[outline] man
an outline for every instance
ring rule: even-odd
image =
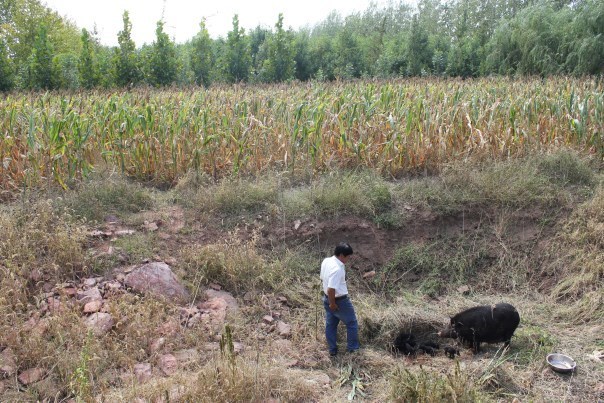
[[[347,348],[348,352],[354,352],[359,349],[358,328],[358,324],[353,306],[348,296],[348,292],[345,277],[345,266],[353,252],[352,247],[347,243],[341,243],[336,246],[334,256],[324,259],[321,266],[321,278],[324,292],[323,301],[326,314],[326,320],[325,333],[329,349],[330,356],[337,356],[337,326],[341,320],[346,326],[347,330]]]

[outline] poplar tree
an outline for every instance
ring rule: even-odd
[[[150,59],[152,80],[155,85],[160,86],[166,86],[171,84],[175,81],[177,70],[177,66],[175,46],[168,36],[164,31],[164,21],[158,21],[156,31],[156,40],[153,44],[152,54]]]
[[[209,86],[211,81],[210,76],[212,65],[212,42],[205,24],[205,20],[202,20],[200,24],[200,30],[192,41],[192,48],[190,56],[191,67],[194,73],[194,80],[197,85]]]
[[[89,89],[95,87],[98,83],[98,77],[94,51],[93,46],[89,32],[85,29],[82,29],[81,41],[82,45],[78,66],[80,77],[80,82],[83,87]]]
[[[117,84],[121,86],[125,86],[137,84],[140,78],[140,74],[139,72],[135,44],[131,37],[132,24],[131,24],[128,11],[124,11],[123,16],[123,30],[118,33],[118,39],[119,47],[117,51],[116,74]]]
[[[51,43],[48,41],[47,28],[43,23],[40,27],[35,41],[31,59],[31,64],[30,68],[32,73],[30,87],[38,89],[50,89],[53,87],[52,74],[53,49]]]

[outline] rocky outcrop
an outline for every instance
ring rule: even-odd
[[[126,276],[124,280],[125,284],[133,290],[144,294],[148,294],[163,297],[171,301],[179,303],[185,303],[190,299],[190,295],[186,288],[180,283],[168,265],[162,262],[152,262],[144,265],[135,269]]]
[[[87,328],[97,337],[102,336],[111,330],[115,323],[113,317],[108,313],[98,312],[100,313],[95,313],[84,319],[84,323]]]

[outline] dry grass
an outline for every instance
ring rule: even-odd
[[[234,339],[245,346],[240,355],[207,350],[207,343],[216,343],[223,330],[181,326],[177,305],[129,293],[112,295],[105,306],[118,323],[105,337],[90,337],[83,330],[81,308],[62,295],[64,310],[41,315],[47,331],[28,330],[27,323],[44,302],[44,282],[54,286],[90,274],[93,267],[87,253],[92,241],[85,236],[92,223],[79,221],[61,203],[41,201],[3,205],[0,220],[0,350],[10,348],[15,354],[19,372],[38,365],[49,374],[43,383],[18,388],[15,379],[0,381],[7,389],[0,393],[1,401],[33,401],[45,398],[117,401],[158,401],[260,401],[273,398],[285,401],[343,401],[349,397],[370,401],[507,401],[516,397],[523,401],[597,401],[596,385],[604,380],[600,363],[587,358],[594,350],[604,348],[602,320],[602,232],[604,192],[597,184],[601,177],[581,159],[554,154],[543,163],[529,159],[463,169],[453,167],[440,177],[385,182],[362,171],[333,173],[313,182],[293,182],[277,177],[204,185],[192,194],[220,195],[227,204],[238,197],[228,186],[259,196],[253,204],[233,204],[223,211],[208,198],[208,212],[218,211],[227,218],[276,210],[275,216],[264,222],[279,228],[289,208],[308,208],[308,214],[325,219],[339,211],[375,218],[390,212],[406,222],[427,211],[441,219],[455,217],[454,209],[479,209],[484,218],[473,236],[451,233],[403,250],[396,271],[391,264],[378,267],[375,285],[351,273],[349,286],[361,326],[362,350],[356,357],[344,354],[331,361],[324,346],[323,314],[317,277],[319,260],[314,243],[263,245],[260,233],[228,231],[211,219],[192,223],[207,216],[191,213],[201,201],[185,205],[186,228],[165,238],[147,234],[110,242],[138,260],[160,251],[176,257],[175,268],[193,292],[199,284],[219,283],[239,300],[240,314],[227,317]],[[397,333],[403,330],[431,340],[450,316],[470,306],[506,301],[516,305],[522,318],[509,351],[499,351],[500,345],[489,345],[476,357],[464,348],[458,364],[442,355],[409,358],[393,355],[389,348]],[[119,211],[124,222],[140,224],[136,211],[172,203],[186,186],[173,193],[155,192],[113,181],[94,185],[113,194],[111,201],[139,192],[131,201],[135,209]],[[158,354],[195,348],[200,358],[167,378],[157,372]],[[552,213],[532,218],[548,222],[530,243],[516,240],[523,211],[536,205]],[[424,287],[400,287],[389,281],[421,262],[423,279],[440,279],[438,294]],[[554,351],[570,354],[580,364],[573,377],[558,376],[545,367],[544,356]],[[102,214],[113,214],[112,205],[86,185],[64,199],[95,202]],[[293,326],[289,340],[284,340],[262,320],[269,313]],[[151,381],[140,384],[132,376],[135,363],[150,362],[156,371]],[[168,337],[163,351],[152,353],[149,343],[161,336]],[[200,242],[199,231],[207,230],[221,237]],[[405,225],[383,233],[392,238],[405,234]],[[475,257],[487,253],[491,258],[483,266],[475,264]],[[461,295],[456,287],[465,282],[471,286],[470,294]],[[166,323],[175,323],[175,331],[166,336],[161,328]],[[496,183],[506,177],[511,187],[499,191]],[[333,199],[319,197],[328,188],[339,196]],[[41,279],[32,279],[32,269],[40,270]],[[549,287],[537,288],[541,281],[550,281]],[[405,203],[420,212],[405,209]]]

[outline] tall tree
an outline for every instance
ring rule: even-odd
[[[234,82],[247,81],[251,67],[251,59],[249,47],[247,39],[244,29],[239,27],[239,19],[237,14],[233,18],[233,28],[228,34],[222,64],[223,75],[228,82]]]
[[[175,81],[177,70],[177,64],[175,46],[171,39],[169,37],[164,31],[164,22],[158,20],[156,30],[156,40],[153,44],[153,50],[150,62],[152,78],[154,84],[160,86],[166,86],[171,84]]]
[[[211,72],[213,60],[212,47],[212,42],[204,20],[202,20],[200,24],[200,30],[192,40],[192,47],[190,57],[191,68],[192,68],[194,75],[194,82],[198,85],[210,86],[211,80]]]
[[[119,47],[117,51],[116,74],[117,84],[121,86],[125,86],[137,84],[140,79],[140,74],[138,66],[135,43],[131,37],[132,24],[131,24],[128,11],[124,11],[123,16],[123,29],[118,34],[118,39]]]
[[[38,89],[51,89],[53,85],[52,77],[53,57],[54,52],[51,44],[48,40],[47,29],[46,25],[43,24],[38,31],[32,54],[31,62],[32,82],[30,83],[30,87]]]
[[[266,81],[279,82],[292,79],[294,77],[295,65],[293,48],[292,43],[292,35],[283,29],[283,15],[281,12],[275,25],[276,31],[267,41],[268,56],[263,65],[263,71]]]
[[[98,85],[98,76],[94,48],[94,44],[91,39],[89,32],[85,29],[82,29],[82,34],[81,39],[82,43],[82,47],[78,64],[78,67],[81,85],[85,88],[89,89]]]
[[[12,64],[8,56],[7,48],[4,40],[0,36],[0,91],[7,91],[11,89],[13,85],[13,73]]]
[[[407,74],[412,76],[416,76],[424,73],[429,72],[432,59],[432,53],[429,44],[428,35],[417,15],[414,15],[412,21],[407,52],[408,65]]]

